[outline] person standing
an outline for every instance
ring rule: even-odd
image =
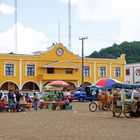
[[[19,112],[21,108],[20,105],[21,93],[20,95],[19,91],[16,91],[16,108],[17,112]]]
[[[37,106],[38,98],[36,93],[34,92],[33,102],[34,106],[34,111],[37,112]]]
[[[1,91],[0,92],[0,101],[2,97],[2,95],[3,95]]]
[[[8,105],[11,111],[13,111],[14,98],[14,95],[12,91],[10,90],[8,93]]]

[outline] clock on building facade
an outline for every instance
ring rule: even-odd
[[[56,54],[59,56],[63,55],[64,51],[62,48],[58,48],[56,51]]]

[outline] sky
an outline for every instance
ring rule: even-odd
[[[86,56],[90,55],[94,51],[98,51],[104,48],[112,46],[115,43],[119,44],[124,41],[140,41],[140,10],[139,6],[140,4],[140,0],[71,0],[71,46],[69,49],[68,42],[68,0],[17,0],[17,23],[15,26],[15,0],[0,0],[0,53],[7,53],[16,51],[15,46],[15,27],[17,27],[17,53],[28,54],[37,51],[44,51],[54,43],[59,42],[59,33],[60,35],[60,42],[75,54],[82,56],[81,55],[82,42],[78,39],[82,37],[88,36],[88,39],[84,39],[84,55]]]

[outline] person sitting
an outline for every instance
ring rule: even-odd
[[[138,98],[137,102],[137,106],[135,114],[135,117],[140,117],[140,98]]]
[[[98,90],[94,90],[93,89],[92,94],[97,102],[99,99],[99,90],[97,89]]]
[[[6,104],[5,100],[3,99],[1,100],[0,101],[0,112],[3,112],[5,110]]]
[[[70,103],[68,98],[66,98],[65,101],[65,106],[69,105]]]
[[[85,91],[87,96],[90,97],[92,96],[92,92],[91,94],[90,89],[89,87],[85,87]]]
[[[131,117],[140,117],[140,102],[139,93],[135,92],[134,92],[132,96],[134,96],[130,98],[132,98],[132,108],[130,114]]]
[[[70,103],[69,99],[68,98],[67,96],[64,101],[64,104],[63,109],[66,109],[66,105],[67,107]]]
[[[30,96],[29,98],[28,92],[25,97],[25,101],[28,103],[31,103],[32,102]]]

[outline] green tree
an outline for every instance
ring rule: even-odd
[[[121,54],[126,54],[126,62],[129,63],[133,63],[140,62],[140,41],[136,41],[130,42],[124,41],[126,42],[123,42],[120,44],[119,45],[115,43],[110,47],[106,48],[100,50],[99,52],[95,51],[88,56],[86,57],[97,58],[107,58],[112,59],[120,57]]]

